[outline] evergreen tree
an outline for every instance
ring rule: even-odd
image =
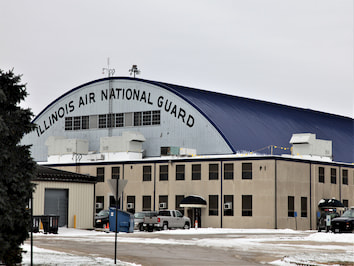
[[[32,223],[30,219],[30,213],[27,206],[33,190],[33,184],[30,182],[35,175],[35,164],[30,155],[29,146],[23,146],[19,144],[24,134],[28,133],[36,127],[30,122],[33,115],[30,109],[19,108],[19,104],[27,95],[25,85],[20,84],[21,76],[14,75],[13,70],[6,72],[0,71],[0,260],[7,265],[13,265],[22,261],[22,251],[20,246],[26,239]]]

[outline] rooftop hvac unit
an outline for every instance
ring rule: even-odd
[[[127,209],[134,209],[134,203],[127,203]]]
[[[224,203],[224,209],[227,210],[233,209],[232,208],[232,203],[231,202],[228,202]]]
[[[159,204],[159,208],[162,209],[166,209],[167,208],[167,204],[164,202],[163,202]]]
[[[103,203],[96,203],[95,206],[96,204],[96,209],[103,209]]]
[[[179,151],[180,149],[179,147],[167,146],[165,147],[161,147],[160,150],[160,155],[163,156],[169,156],[173,155],[175,156],[179,155]]]

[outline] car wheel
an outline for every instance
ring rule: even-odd
[[[139,231],[144,231],[144,228],[142,223],[140,224],[139,225]]]
[[[184,229],[190,229],[190,224],[187,222],[186,222],[183,228]]]
[[[163,225],[163,230],[168,230],[168,225],[169,224],[165,223]]]

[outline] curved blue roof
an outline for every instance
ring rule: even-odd
[[[160,82],[128,77],[112,77],[92,81],[77,87],[69,91],[47,106],[34,120],[34,121],[48,108],[58,100],[74,91],[90,84],[110,79],[129,79],[153,84],[164,88],[174,93],[185,100],[193,106],[210,121],[224,138],[233,152],[242,151],[255,151],[271,145],[275,145],[283,147],[290,147],[289,141],[293,134],[298,133],[314,133],[318,139],[332,140],[333,148],[333,160],[340,162],[354,163],[354,121],[352,118],[310,110],[257,100],[234,96],[176,85]]]
[[[318,139],[332,140],[333,150],[333,160],[350,163],[354,161],[354,120],[350,118],[307,109],[298,108],[289,106],[218,93],[163,83],[155,82],[160,85],[182,97],[200,111],[216,128],[224,138],[234,152],[239,151],[255,151],[270,145],[275,145],[285,147],[290,147],[289,143],[290,139],[294,133],[314,133]],[[281,153],[285,153],[281,149]]]

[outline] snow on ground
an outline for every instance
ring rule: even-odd
[[[134,234],[120,233],[117,242],[134,243],[141,243],[161,245],[185,245],[225,249],[250,250],[258,250],[270,254],[282,254],[284,259],[271,262],[275,265],[292,265],[296,264],[325,265],[338,265],[336,264],[327,264],[333,262],[350,262],[354,264],[354,234],[347,234],[319,233],[315,231],[298,231],[287,229],[280,230],[264,229],[230,229],[208,228],[197,228],[199,229],[181,230],[174,230],[160,231],[151,233],[135,231]],[[34,248],[34,265],[73,265],[71,261],[75,261],[75,265],[113,265],[113,260],[105,258],[75,256],[70,254],[51,251],[43,249]],[[114,232],[107,233],[100,231],[94,231],[64,228],[60,228],[57,235],[47,234],[35,234],[36,237],[41,237],[57,239],[70,238],[70,240],[100,242],[114,242]],[[30,263],[29,245],[23,245],[28,252],[24,257],[24,264],[27,265]],[[174,239],[172,235],[187,235],[194,236],[187,239]],[[118,265],[135,265],[129,263],[119,262]],[[170,234],[171,238],[165,239]],[[146,234],[151,237],[145,238]]]

